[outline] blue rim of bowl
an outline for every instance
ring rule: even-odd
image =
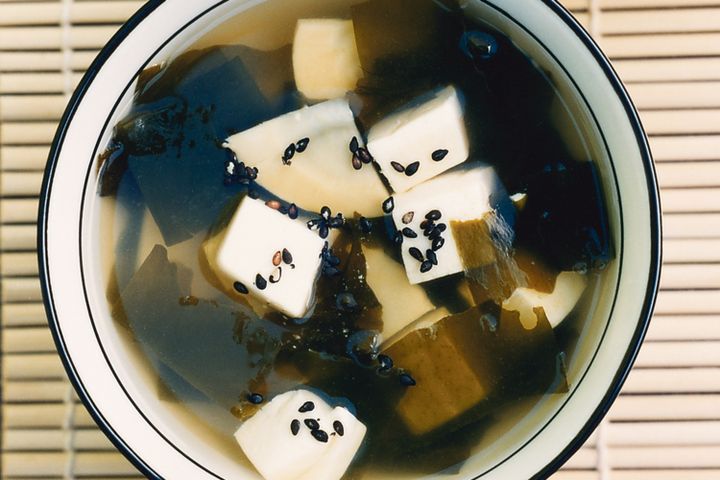
[[[621,102],[632,125],[645,169],[650,208],[651,262],[645,298],[637,326],[619,369],[606,393],[584,425],[567,446],[540,471],[531,478],[538,479],[546,478],[561,467],[586,441],[606,414],[622,387],[634,363],[650,322],[659,286],[662,255],[661,250],[661,214],[659,194],[654,165],[647,139],[638,114],[623,85],[609,61],[591,37],[567,10],[555,0],[539,0],[553,11],[576,34],[603,70]],[[75,91],[61,119],[51,147],[39,198],[38,227],[38,250],[39,274],[44,303],[50,329],[63,364],[71,382],[91,416],[118,450],[124,454],[134,466],[150,478],[162,479],[113,429],[94,404],[75,368],[63,341],[53,303],[48,277],[48,260],[45,246],[47,238],[47,219],[53,175],[68,127],[87,90],[104,64],[117,48],[134,29],[166,0],[149,0],[123,25],[104,47],[90,66]],[[508,17],[513,17],[495,7]],[[198,465],[209,474],[215,475]]]

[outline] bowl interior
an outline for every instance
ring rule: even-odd
[[[153,356],[111,319],[105,288],[113,276],[128,275],[162,238],[145,208],[125,208],[97,195],[97,154],[108,141],[114,124],[129,110],[137,75],[144,66],[165,61],[190,48],[237,42],[267,51],[291,42],[296,18],[345,16],[355,0],[298,0],[288,3],[280,0],[223,2],[204,0],[190,6],[170,1],[151,12],[139,27],[128,33],[121,47],[97,70],[95,80],[88,88],[58,150],[52,185],[61,185],[48,193],[45,243],[49,300],[53,307],[53,321],[70,362],[71,373],[82,381],[84,394],[118,437],[159,475],[170,478],[193,471],[193,478],[257,478],[230,435],[238,426],[226,412],[188,391],[180,379],[171,388],[188,394],[183,404],[159,385]],[[468,16],[503,32],[541,68],[559,92],[552,121],[560,122],[577,159],[593,158],[599,168],[608,209],[617,258],[594,285],[594,294],[586,297],[588,316],[578,321],[580,339],[567,367],[572,391],[519,405],[490,428],[477,445],[476,454],[449,478],[525,478],[541,470],[578,436],[615,388],[642,335],[657,268],[657,216],[652,179],[645,146],[634,127],[634,115],[613,82],[575,30],[552,7],[541,1],[513,0],[493,1],[469,0],[463,4]],[[60,215],[66,207],[78,212],[82,223],[79,231],[63,230]],[[81,267],[66,275],[78,275],[78,285],[61,278],[62,263],[80,257]],[[119,253],[131,259],[125,271],[113,270],[112,259]],[[82,158],[92,162],[85,178],[72,164],[72,158]],[[190,242],[172,254],[195,258],[198,245]],[[94,148],[81,138],[83,131],[95,134]],[[73,186],[82,185],[82,195],[70,194]],[[82,338],[93,343],[92,348],[82,344]],[[93,103],[100,96],[113,100]]]

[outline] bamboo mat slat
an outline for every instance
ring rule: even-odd
[[[618,59],[614,62],[614,67],[627,84],[638,82],[669,82],[720,80],[720,59],[711,57],[693,58],[685,58],[679,57],[669,59],[655,58],[628,59],[624,60]]]
[[[2,159],[3,169],[25,171],[34,171],[41,177],[49,151],[49,142],[53,141],[51,136],[46,140],[48,144],[40,146],[34,145],[10,146],[0,146],[0,159]]]
[[[563,2],[604,48],[638,106],[655,156],[664,210],[664,271],[655,315],[635,368],[603,424],[553,480],[720,480],[720,0],[567,0]],[[0,0],[0,328],[1,424],[0,480],[40,479],[135,480],[142,478],[99,431],[70,387],[52,342],[41,301],[35,252],[37,197],[50,144],[69,94],[104,43],[142,2],[138,0],[62,0]]]
[[[720,340],[720,315],[714,314],[708,315],[656,315],[653,319],[652,329],[650,327],[647,337],[647,342],[656,341],[685,341],[689,340],[694,341]],[[706,381],[711,381],[711,378],[707,378]],[[720,383],[720,377],[716,379]]]
[[[68,18],[73,24],[91,23],[89,24],[123,22],[142,5],[141,1],[88,1],[84,2],[74,2],[69,5]],[[63,15],[63,4],[56,2],[29,2],[25,3],[0,4],[0,26],[11,25],[33,25],[56,24],[60,23]]]
[[[59,71],[63,69],[66,59],[65,54],[58,51],[0,51],[0,71],[8,72],[49,71]],[[90,64],[97,54],[97,49],[93,49],[89,51],[73,51],[69,53],[67,60],[70,71],[81,71],[86,69]]]

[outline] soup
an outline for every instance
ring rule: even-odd
[[[574,366],[596,311],[596,303],[613,265],[614,245],[598,162],[598,143],[549,73],[499,29],[468,14],[452,1],[370,0],[280,23],[261,49],[256,38],[233,31],[233,20],[209,33],[185,53],[148,67],[138,75],[132,104],[100,157],[98,193],[117,214],[102,220],[100,230],[117,237],[109,267],[107,296],[115,323],[132,338],[156,373],[158,397],[191,409],[196,420],[233,442],[238,462],[252,465],[265,479],[305,478],[324,479],[417,476],[456,472],[470,457],[509,436],[524,436],[519,418],[532,424],[541,404],[566,397],[579,377]]]

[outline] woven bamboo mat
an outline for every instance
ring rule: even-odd
[[[560,480],[720,480],[720,0],[564,0],[606,51],[630,90],[649,133],[661,183],[665,215],[665,268],[655,317],[635,369],[608,417],[589,441],[553,479]],[[37,275],[35,240],[37,197],[49,144],[68,97],[95,54],[116,29],[143,2],[68,0],[46,1],[0,0],[0,245],[2,353],[2,448],[0,470],[2,480],[29,478],[137,479],[138,473],[99,432],[69,386],[46,325]]]

